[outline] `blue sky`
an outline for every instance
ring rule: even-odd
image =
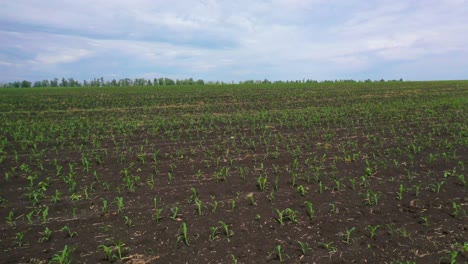
[[[372,1],[350,0],[242,0],[236,1],[218,0],[135,0],[131,1],[73,0],[1,0],[0,5],[0,82],[51,79],[55,77],[72,77],[79,80],[103,77],[109,80],[115,78],[150,78],[161,77],[232,81],[255,79],[283,80],[310,79],[320,80],[333,79],[398,79],[413,80],[468,79],[468,0],[378,0]]]

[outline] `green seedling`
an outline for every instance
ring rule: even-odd
[[[313,203],[309,201],[305,201],[304,204],[306,205],[307,209],[307,213],[309,217],[310,220],[312,220],[315,215],[315,209],[313,207]]]
[[[325,243],[320,243],[321,246],[325,249],[330,252],[335,252],[337,251],[337,247],[333,246],[333,242],[326,243],[324,242]]]
[[[247,198],[248,198],[251,205],[256,206],[257,206],[257,204],[254,198],[254,197],[253,193],[249,193],[247,196]]]
[[[158,223],[160,222],[158,221],[162,219],[161,215],[163,210],[163,208],[158,208],[160,209],[155,209],[155,213],[153,214],[152,218],[154,222]]]
[[[114,253],[114,251],[112,247],[104,245],[100,245],[99,244],[98,249],[100,248],[105,252],[106,256],[106,260],[110,262],[114,261],[117,257]]]
[[[130,228],[131,227],[133,226],[133,223],[130,217],[126,216],[124,216],[125,220],[125,225]]]
[[[380,225],[376,225],[372,226],[373,225],[368,225],[367,228],[369,230],[370,234],[370,238],[374,238],[376,235],[377,229],[380,228]]]
[[[50,241],[51,235],[52,235],[52,231],[47,227],[45,227],[45,229],[43,233],[43,237],[39,239],[39,243],[40,241],[41,243]]]
[[[6,223],[11,226],[15,226],[16,224],[15,220],[14,219],[14,212],[12,209],[12,212],[11,210],[6,218]]]
[[[420,217],[421,221],[424,226],[429,226],[429,222],[428,217],[422,216],[424,217]]]
[[[124,201],[123,197],[116,197],[115,200],[116,203],[118,208],[117,210],[117,214],[118,212],[119,214],[123,212],[124,210]]]
[[[170,210],[172,214],[170,218],[175,221],[177,220],[178,213],[180,209],[178,208],[180,207],[176,206],[171,208],[170,209]]]
[[[198,199],[196,201],[195,199],[195,204],[197,208],[198,215],[200,216],[204,213],[202,213],[203,206],[202,202]]]
[[[265,191],[266,189],[267,180],[267,176],[264,176],[260,175],[257,180],[257,187],[258,187],[260,191]]]
[[[102,198],[101,198],[103,203],[102,208],[101,210],[103,214],[107,214],[109,212],[108,207],[108,201]]]
[[[310,250],[312,250],[307,242],[295,241],[299,244],[301,253],[304,257]]]
[[[67,236],[71,238],[71,237],[75,237],[74,236],[79,234],[76,232],[72,232],[72,231],[69,226],[65,226],[61,228],[62,233],[63,232],[66,232]]]
[[[270,253],[269,257],[273,256],[271,255],[276,255],[277,259],[281,262],[283,262],[284,261],[283,256],[283,251],[281,245],[277,245],[274,250]]]
[[[302,196],[304,196],[308,193],[306,189],[303,185],[298,185],[296,189],[298,193]]]
[[[346,230],[345,233],[345,240],[346,238],[345,242],[346,244],[350,244],[351,240],[351,236],[352,232],[357,228],[353,227],[351,228]]]
[[[65,245],[64,249],[55,254],[54,255],[51,260],[51,263],[68,264],[69,264],[72,262],[71,255],[74,251],[75,249],[74,247],[70,247],[69,249],[68,245]]]
[[[401,200],[403,199],[403,195],[406,190],[406,189],[403,184],[400,184],[399,190],[396,193],[396,198],[397,200]]]
[[[186,223],[182,223],[179,230],[179,235],[178,233],[176,244],[178,244],[182,239],[186,246],[188,246],[189,245],[188,232],[187,228]]]
[[[54,196],[51,197],[51,201],[54,203],[56,203],[60,201],[61,192],[59,190],[55,190],[55,192]]]
[[[218,231],[219,227],[220,226],[213,226],[215,227],[210,227],[210,234],[209,239],[211,240],[215,240],[215,239],[219,233]]]
[[[23,232],[20,232],[16,233],[16,238],[15,243],[16,243],[18,247],[23,247],[21,246],[25,245],[24,238],[25,233]]]
[[[46,206],[42,211],[42,222],[45,223],[47,222],[48,213],[49,209],[50,208]]]
[[[233,231],[229,229],[229,227],[225,222],[221,221],[217,222],[220,224],[220,228],[223,230],[225,235],[226,235],[228,239],[229,241],[229,239],[234,233]]]
[[[443,186],[445,183],[445,181],[442,181],[437,183],[431,184],[431,190],[435,193],[440,193],[440,190],[441,192]]]

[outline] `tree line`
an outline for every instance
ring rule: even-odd
[[[214,85],[237,84],[233,82],[229,83],[221,81],[205,81],[201,79],[195,80],[193,78],[181,79],[159,78],[149,79],[141,78],[129,79],[131,78],[106,80],[102,77],[100,78],[95,78],[91,80],[85,80],[81,82],[72,78],[60,78],[62,79],[55,78],[51,80],[45,80],[32,82],[27,80],[11,82],[2,85],[2,87],[15,88],[46,87],[117,87],[140,86],[154,86],[177,85]],[[238,82],[238,84],[261,84],[284,83],[324,83],[331,82],[329,83],[344,82],[385,82],[385,79],[375,80],[368,79],[363,81],[356,81],[351,79],[339,80],[330,80],[320,81],[308,79],[285,81],[271,81],[267,79],[262,80],[247,80]],[[397,80],[390,80],[390,82],[397,81],[403,81],[403,79]]]

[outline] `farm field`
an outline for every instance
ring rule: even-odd
[[[93,88],[56,88],[0,89],[0,263],[140,263],[468,263],[467,183],[468,149],[468,81],[444,81],[440,82],[303,83],[242,85]]]

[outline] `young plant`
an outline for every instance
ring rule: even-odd
[[[304,196],[308,193],[306,189],[303,185],[298,185],[296,189],[298,193],[302,196]]]
[[[315,214],[315,208],[314,210],[312,202],[308,201],[305,201],[304,204],[306,205],[307,209],[307,213],[309,217],[310,220],[312,220]]]
[[[262,190],[262,192],[266,190],[267,178],[267,176],[264,176],[260,175],[257,180],[257,187],[258,187],[261,192]]]
[[[180,207],[176,206],[171,208],[170,209],[170,210],[172,214],[170,218],[175,221],[177,220],[178,213],[180,209],[178,208]]]
[[[337,250],[337,249],[334,245],[333,247],[333,242],[326,243],[324,242],[325,243],[320,243],[320,244],[322,247],[330,252],[336,252]]]
[[[64,249],[55,254],[54,255],[51,260],[51,263],[68,264],[70,264],[72,261],[71,255],[74,251],[75,249],[74,247],[70,247],[69,249],[68,245],[65,245]]]
[[[15,241],[18,247],[23,247],[21,246],[25,245],[24,238],[25,233],[23,232],[19,232],[17,233],[16,234],[16,239]]]
[[[182,239],[186,246],[188,246],[189,245],[188,232],[187,228],[186,223],[182,223],[179,230],[179,235],[178,233],[176,244],[178,244]]]
[[[69,226],[65,226],[61,228],[62,233],[63,232],[66,232],[67,236],[71,238],[72,237],[76,235],[78,235],[78,233],[76,232],[72,232],[72,231]]]
[[[47,227],[45,227],[45,229],[43,233],[43,237],[39,239],[39,242],[44,243],[42,242],[48,241],[46,242],[50,241],[51,235],[52,235],[52,231]]]
[[[130,228],[131,227],[133,226],[133,223],[130,217],[126,216],[124,216],[125,220],[125,225]]]
[[[367,190],[367,192],[365,194],[365,204],[368,205],[377,205],[379,200],[380,194],[379,192],[376,192],[372,190]]]
[[[122,213],[124,209],[124,201],[123,197],[117,197],[116,196],[115,201],[117,204],[118,210],[117,208],[117,213]]]
[[[277,245],[274,250],[270,253],[269,257],[273,256],[271,255],[276,255],[276,256],[280,262],[283,262],[284,260],[283,255],[283,251],[281,245]]]
[[[308,243],[306,242],[296,241],[299,245],[300,246],[300,250],[303,256],[304,256],[313,248],[310,248]]]
[[[346,230],[345,233],[345,240],[346,238],[345,242],[346,244],[350,244],[351,240],[351,236],[352,232],[357,228],[353,227],[351,228]]]
[[[435,193],[440,193],[440,190],[441,192],[443,186],[445,183],[445,181],[442,181],[437,183],[431,184],[431,190]]]
[[[110,262],[114,261],[117,257],[114,253],[113,247],[104,245],[99,245],[97,249],[102,248],[106,255],[106,260]]]
[[[257,204],[254,198],[254,197],[253,193],[249,193],[247,196],[247,198],[248,198],[251,205],[256,206],[257,206]]]
[[[202,213],[203,206],[202,202],[198,199],[196,199],[195,202],[195,204],[197,208],[198,215],[200,216],[204,213]]]
[[[157,208],[159,209],[155,209],[155,213],[153,214],[152,218],[154,222],[159,223],[159,219],[160,220],[162,219],[161,215],[163,210],[165,209],[162,208]]]
[[[55,192],[54,196],[51,197],[51,201],[54,203],[56,203],[60,201],[61,192],[59,190],[55,190]]]
[[[376,235],[377,230],[380,226],[381,225],[377,225],[371,226],[373,225],[368,225],[367,228],[369,230],[370,234],[370,238],[374,238]]]
[[[224,233],[227,237],[229,242],[229,238],[235,233],[233,231],[229,229],[229,227],[225,222],[221,221],[217,222],[220,224],[220,228],[224,231]]]
[[[213,226],[215,227],[210,227],[210,234],[209,239],[211,240],[215,240],[215,239],[219,233],[218,231],[219,227],[220,226]]]
[[[406,190],[406,189],[403,184],[400,184],[399,190],[396,193],[396,198],[397,200],[401,200],[403,199],[403,195]]]
[[[6,223],[11,226],[15,226],[16,224],[15,220],[14,219],[14,212],[12,209],[12,212],[11,210],[6,218]]]

